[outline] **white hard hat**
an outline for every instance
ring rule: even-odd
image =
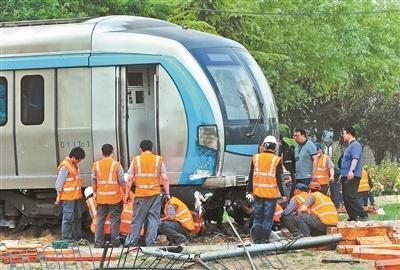
[[[91,195],[93,194],[93,189],[90,185],[89,187],[85,188],[84,193],[85,197],[87,198]]]
[[[270,135],[268,136],[266,136],[263,141],[263,144],[268,143],[273,143],[277,144],[277,141],[275,137]]]

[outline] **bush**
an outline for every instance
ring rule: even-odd
[[[373,183],[373,190],[375,195],[396,195],[400,194],[400,166],[395,163],[390,163],[386,164],[383,164],[375,166],[369,166],[365,169],[369,172],[369,174]]]

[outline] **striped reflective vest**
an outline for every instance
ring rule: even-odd
[[[96,200],[97,204],[105,204],[110,205],[118,203],[122,201],[122,195],[119,184],[118,179],[118,170],[120,165],[118,161],[116,161],[111,158],[104,158],[101,160],[93,163],[93,170],[95,174],[97,185]]]
[[[162,158],[149,152],[144,152],[140,155],[135,157],[132,162],[133,167],[135,171],[134,179],[135,187],[135,196],[140,197],[147,197],[157,195],[161,193],[160,181],[161,173]]]
[[[283,211],[283,209],[277,202],[275,209],[274,215],[273,217],[273,221],[278,223],[280,222]]]
[[[65,158],[61,163],[58,168],[57,172],[58,174],[61,168],[61,167],[65,167],[68,171],[68,174],[63,186],[63,188],[60,195],[60,199],[61,201],[65,201],[78,200],[82,198],[81,185],[82,187],[82,181],[80,176],[79,167],[72,162],[69,158]]]
[[[172,197],[166,204],[164,210],[164,215],[168,217],[168,205],[172,205],[176,207],[175,217],[174,221],[176,221],[180,223],[183,227],[189,231],[193,231],[195,227],[194,226],[193,218],[191,213],[187,206],[180,200],[176,197]]]
[[[327,160],[328,156],[324,154],[321,154],[320,158],[319,158],[317,166],[316,173],[317,182],[322,185],[330,184],[329,183],[329,169],[326,164],[327,164]]]
[[[362,173],[360,183],[359,182],[358,192],[365,192],[370,190],[370,188],[368,180],[368,174],[363,168]]]
[[[317,191],[309,194],[314,198],[314,202],[310,207],[311,213],[317,216],[323,224],[330,225],[337,225],[338,221],[338,214],[335,206],[329,197],[326,196],[320,192]]]
[[[280,193],[277,182],[276,175],[276,168],[280,162],[281,158],[271,153],[262,153],[253,155],[253,192],[257,197],[271,199],[280,198]]]
[[[297,203],[297,211],[299,211],[299,210],[304,203],[308,196],[308,193],[304,191],[302,191],[298,194],[293,196],[293,197]]]

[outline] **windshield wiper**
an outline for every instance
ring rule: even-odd
[[[247,132],[246,135],[248,137],[253,137],[255,134],[255,132],[259,124],[259,123],[263,117],[263,107],[264,105],[261,101],[260,106],[260,110],[259,115],[251,131],[252,132]],[[247,129],[248,130],[251,124],[252,123],[250,123]]]

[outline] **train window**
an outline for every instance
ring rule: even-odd
[[[2,77],[0,77],[0,126],[4,126],[7,122],[7,82],[6,78]]]
[[[21,79],[21,122],[25,125],[40,125],[44,120],[44,80],[42,76],[38,75],[31,75],[25,76]]]
[[[136,104],[143,104],[144,102],[144,91],[135,91],[135,98]]]
[[[129,72],[127,76],[128,82],[128,86],[143,86],[143,73],[141,72]]]

